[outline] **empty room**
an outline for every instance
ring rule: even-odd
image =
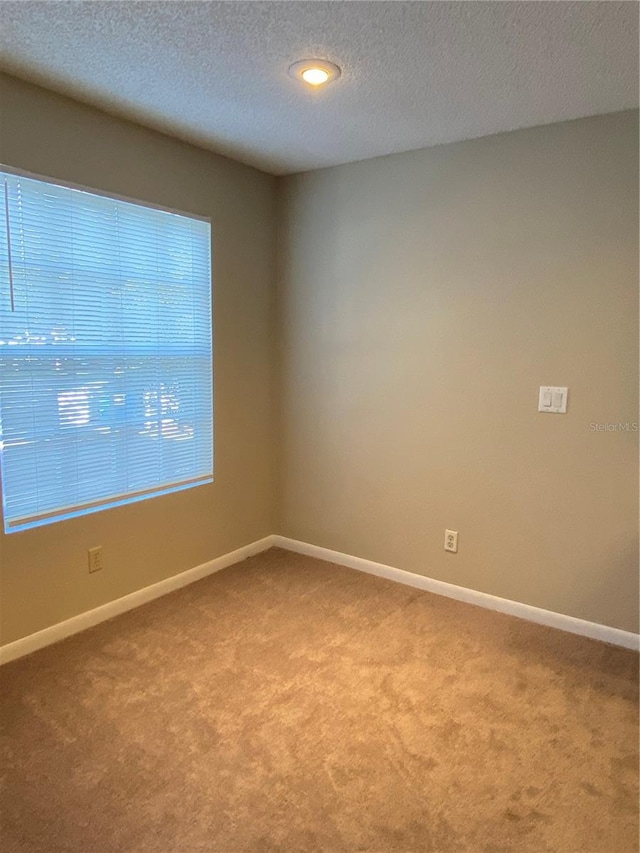
[[[0,847],[4,853],[638,853],[639,451],[639,5],[635,2],[231,1],[4,0],[0,5],[0,740]]]

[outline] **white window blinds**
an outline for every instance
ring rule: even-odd
[[[4,527],[9,532],[213,481],[213,455],[210,225],[208,221],[2,171],[3,195],[0,205],[0,426]]]

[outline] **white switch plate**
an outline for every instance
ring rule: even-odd
[[[538,412],[566,413],[567,409],[568,387],[540,386],[539,393]]]

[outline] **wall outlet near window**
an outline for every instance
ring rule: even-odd
[[[444,549],[450,552],[457,553],[458,549],[458,531],[446,529],[445,534]]]
[[[102,545],[88,550],[88,565],[89,573],[97,572],[103,569],[102,554]]]

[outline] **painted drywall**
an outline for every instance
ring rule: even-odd
[[[638,114],[634,111],[570,122],[387,157],[286,178],[280,183],[279,276],[279,532],[286,536],[517,601],[630,631],[638,631],[638,433],[591,426],[638,422]],[[537,413],[539,385],[570,386],[567,415]],[[459,530],[459,553],[444,553],[443,540],[445,527]]]
[[[3,644],[19,639],[276,532],[495,595],[632,631],[637,629],[638,575],[637,432],[593,431],[591,424],[638,422],[638,300],[637,113],[621,113],[378,159],[280,180],[8,77],[0,78],[0,161],[26,170],[213,217],[216,474],[215,484],[0,538],[0,592]],[[536,413],[539,384],[570,385],[569,412],[564,417]],[[460,552],[445,556],[441,543],[445,526],[460,530]],[[105,570],[89,576],[85,550],[103,545]],[[277,303],[275,288],[275,187],[280,199]]]
[[[224,554],[273,532],[273,351],[275,178],[9,77],[3,77],[0,92],[1,117],[0,160],[16,168],[211,217],[213,229],[215,408],[215,483],[186,491],[20,533],[0,536],[2,643],[12,641]],[[87,548],[103,545],[104,571],[88,575]]]

